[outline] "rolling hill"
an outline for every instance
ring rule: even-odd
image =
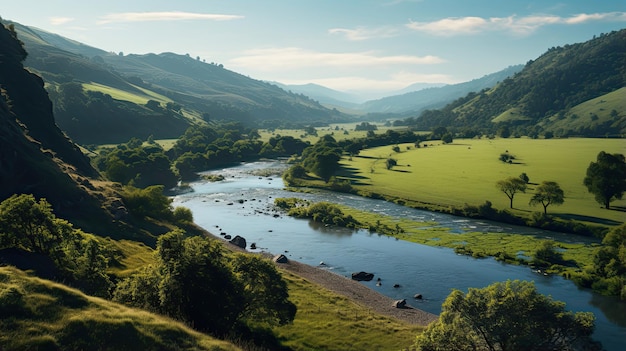
[[[442,125],[455,130],[470,129],[479,129],[485,132],[504,130],[522,135],[536,135],[540,133],[565,137],[572,135],[585,136],[623,136],[626,132],[626,111],[624,107],[626,79],[626,29],[597,36],[586,42],[551,48],[535,60],[529,61],[522,70],[493,88],[470,94],[438,110],[424,112],[419,118],[411,119],[417,129],[431,129]]]
[[[238,121],[260,126],[301,126],[320,121],[327,122],[346,119],[346,115],[327,108],[301,94],[290,93],[274,85],[247,77],[215,64],[209,64],[185,55],[170,53],[135,55],[122,55],[103,51],[43,30],[5,21],[13,25],[29,54],[25,62],[25,66],[42,76],[54,105],[57,123],[72,139],[82,144],[120,143],[134,137],[144,139],[151,135],[155,138],[176,138],[184,132],[189,125],[209,120]],[[149,100],[153,100],[157,104],[148,105]]]

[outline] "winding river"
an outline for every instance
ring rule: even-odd
[[[432,313],[440,314],[442,302],[453,288],[465,291],[470,287],[484,287],[494,282],[517,279],[534,281],[538,291],[566,303],[569,310],[594,312],[596,318],[596,330],[594,336],[609,351],[626,350],[626,303],[576,287],[572,282],[557,276],[544,276],[536,273],[527,267],[503,264],[492,259],[476,259],[455,254],[452,249],[431,247],[403,241],[362,230],[356,231],[320,225],[314,222],[288,217],[273,209],[273,199],[280,197],[298,197],[316,201],[328,201],[397,217],[433,222],[454,232],[475,231],[514,233],[524,233],[563,240],[588,241],[593,239],[534,229],[484,221],[466,219],[444,214],[412,209],[384,201],[328,192],[294,194],[283,189],[284,184],[278,173],[286,165],[277,161],[249,163],[205,173],[223,175],[226,180],[218,182],[197,181],[191,184],[192,192],[174,196],[174,206],[185,206],[193,211],[195,223],[215,234],[224,233],[243,236],[249,244],[256,243],[257,250],[275,254],[284,253],[291,259],[315,266],[330,270],[341,275],[348,276],[355,271],[369,271],[382,279],[382,286],[376,286],[375,280],[362,283],[394,299],[406,298],[411,305]],[[415,301],[412,297],[417,293],[422,294],[424,299]],[[276,175],[258,174],[276,169]]]

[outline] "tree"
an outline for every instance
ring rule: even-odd
[[[532,207],[539,204],[543,205],[544,213],[547,213],[547,207],[552,204],[555,205],[560,205],[564,203],[564,192],[556,182],[550,181],[545,181],[535,189],[535,193],[531,199],[529,203]]]
[[[527,184],[528,184],[530,180],[528,175],[524,172],[525,173],[521,173],[519,177],[521,179]]]
[[[590,338],[594,328],[594,315],[589,312],[581,312],[573,313],[565,310],[565,304],[538,293],[532,282],[518,281],[498,282],[482,289],[470,288],[467,294],[455,289],[443,303],[439,320],[429,325],[425,331],[417,337],[416,344],[417,350],[425,351],[462,350],[516,351],[521,350],[529,351],[550,350],[601,350],[601,345]]]
[[[609,295],[619,295],[622,300],[626,300],[626,223],[609,231],[602,241],[603,245],[596,253],[594,259],[594,272],[597,277],[592,287],[596,290]]]
[[[396,160],[392,158],[388,158],[386,161],[386,167],[389,171],[390,170],[395,166],[397,165],[397,161]]]
[[[626,164],[624,155],[620,154],[611,154],[601,151],[597,156],[597,162],[591,162],[586,172],[586,176],[583,181],[589,192],[594,194],[597,202],[603,205],[606,209],[610,209],[610,202],[616,199],[622,199],[623,194],[626,190]]]
[[[525,192],[527,186],[525,182],[519,178],[510,177],[504,180],[501,180],[496,183],[496,187],[506,195],[510,200],[510,208],[513,208],[513,201],[514,197],[517,192]]]
[[[449,133],[444,134],[441,139],[444,144],[449,144],[453,142],[453,138],[452,134],[448,132]]]

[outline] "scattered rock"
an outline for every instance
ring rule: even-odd
[[[238,235],[236,235],[231,241],[230,239],[230,243],[239,247],[245,249],[247,245],[245,238],[242,237]]]
[[[398,285],[397,283],[392,286],[395,288],[400,288],[401,287],[399,283]]]
[[[406,299],[401,299],[403,300],[397,300],[393,302],[392,307],[401,309],[402,308],[406,308]]]
[[[415,299],[419,299],[419,300],[423,299],[423,298],[422,294],[415,294],[414,297]]]
[[[374,275],[375,274],[371,273],[360,271],[362,272],[358,272],[352,273],[352,278],[353,280],[362,281],[370,281],[373,279]]]
[[[283,254],[282,254],[275,256],[273,259],[274,262],[279,263],[288,263],[289,261],[287,257]]]
[[[256,245],[256,243],[252,243],[250,246],[250,250],[251,249],[253,250],[257,248]]]
[[[229,240],[233,237],[230,235],[226,234],[224,237],[225,239]]]

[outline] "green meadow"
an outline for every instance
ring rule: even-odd
[[[607,210],[595,201],[593,194],[589,193],[583,183],[587,168],[600,151],[626,154],[626,142],[622,139],[595,139],[583,138],[555,139],[500,138],[494,139],[460,139],[445,145],[438,141],[423,142],[419,149],[412,144],[399,145],[401,152],[393,152],[392,145],[363,150],[358,156],[342,159],[344,171],[341,176],[353,180],[357,190],[391,196],[402,200],[444,206],[480,205],[488,199],[497,210],[509,208],[509,199],[495,187],[496,181],[526,173],[531,180],[526,193],[515,194],[513,214],[528,217],[533,211],[543,211],[542,207],[531,207],[529,203],[534,187],[544,181],[556,181],[565,192],[565,202],[561,206],[548,206],[548,214],[589,223],[616,225],[626,220],[626,199],[611,202],[613,209]],[[498,160],[502,152],[515,156],[514,162],[510,164]],[[396,159],[398,164],[390,170],[386,168],[386,158]]]
[[[133,86],[143,93],[135,93],[92,82],[92,83],[83,83],[83,89],[92,91],[96,91],[109,95],[114,99],[127,101],[144,106],[148,100],[155,100],[164,104],[172,101],[172,100],[163,95],[157,93],[137,86]]]

